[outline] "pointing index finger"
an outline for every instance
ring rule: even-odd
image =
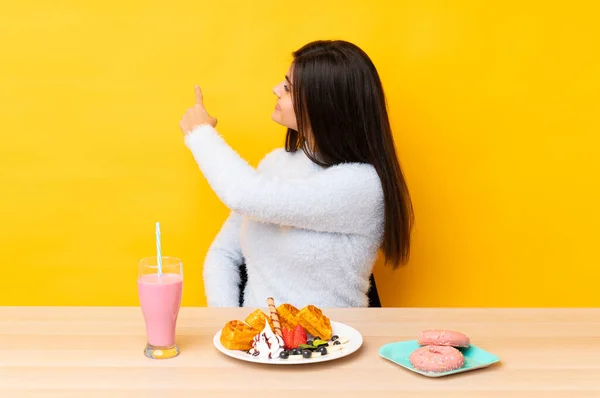
[[[195,90],[196,104],[198,105],[202,105],[203,103],[203,95],[201,90],[199,86],[197,85],[195,86]]]

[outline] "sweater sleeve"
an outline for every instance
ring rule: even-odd
[[[258,173],[227,144],[214,128],[208,125],[202,125],[197,127],[185,137],[186,144],[191,151],[200,169],[218,197],[233,211],[264,222],[318,231],[350,234],[371,235],[380,233],[383,220],[383,195],[380,180],[374,168],[369,164],[350,163],[333,166],[318,172],[309,177],[300,179],[283,179]]]
[[[205,259],[203,272],[205,292],[208,306],[215,307],[239,307],[239,288],[240,278],[239,267],[244,261],[240,245],[240,232],[242,216],[232,212],[226,220],[210,246]]]

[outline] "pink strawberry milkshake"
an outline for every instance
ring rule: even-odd
[[[175,346],[175,335],[176,323],[181,302],[183,282],[181,275],[165,273],[160,277],[156,274],[149,274],[140,276],[138,280],[139,298],[146,325],[147,338],[147,342],[155,348],[167,348]]]

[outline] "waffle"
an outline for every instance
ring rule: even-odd
[[[282,328],[285,328],[293,330],[298,324],[297,315],[300,312],[297,308],[290,304],[282,304],[277,307],[277,311]]]
[[[231,350],[248,350],[252,348],[252,344],[254,337],[261,331],[254,329],[245,323],[237,320],[233,320],[228,322],[227,322],[221,332],[220,341],[225,348]]]
[[[320,309],[312,305],[308,305],[298,312],[297,317],[298,323],[303,327],[314,337],[319,337],[323,340],[330,340],[332,333],[332,327],[329,318],[324,315]]]
[[[253,328],[259,331],[263,330],[265,326],[265,322],[268,322],[270,327],[273,332],[274,326],[272,321],[270,317],[264,313],[260,308],[249,314],[245,321],[245,322]]]

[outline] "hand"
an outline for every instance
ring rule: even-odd
[[[208,124],[215,127],[217,123],[217,119],[209,115],[204,106],[202,93],[199,86],[195,86],[195,92],[196,102],[193,107],[189,108],[183,116],[180,122],[180,127],[184,135],[187,134],[194,130],[198,125]]]

